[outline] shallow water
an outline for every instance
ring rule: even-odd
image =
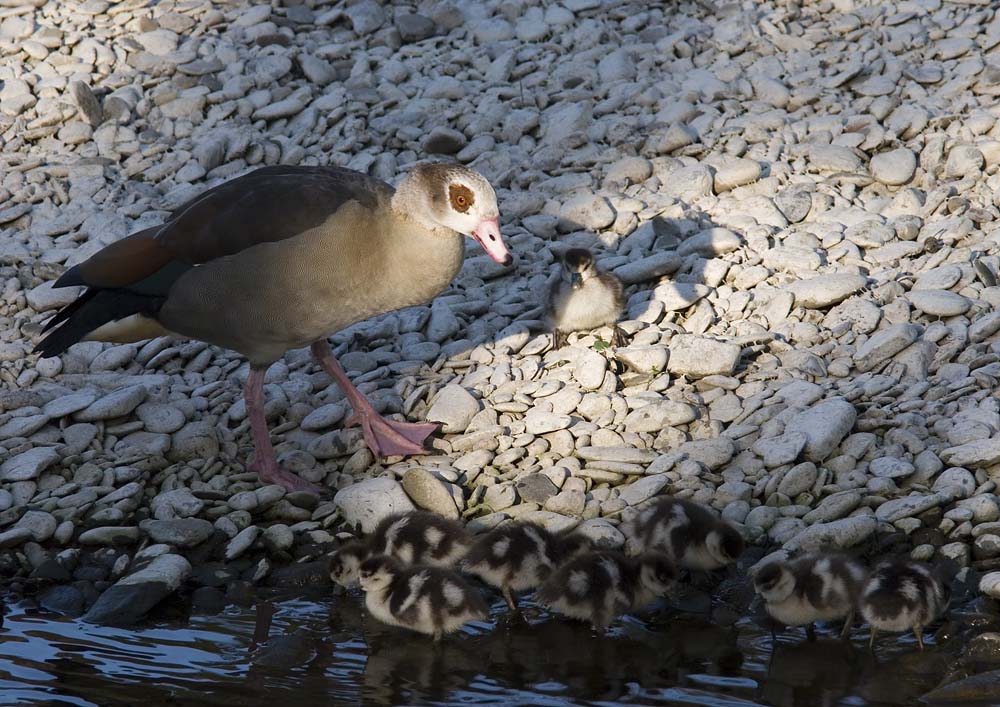
[[[435,646],[428,638],[378,624],[364,615],[360,597],[294,593],[271,593],[254,608],[229,607],[224,613],[210,616],[159,617],[142,629],[120,629],[94,626],[48,614],[23,603],[11,607],[0,632],[0,705],[257,705],[294,699],[297,704],[432,705],[698,705],[710,707],[865,705],[910,705],[939,683],[953,659],[944,648],[932,647],[920,654],[912,637],[885,637],[872,656],[867,649],[867,629],[858,627],[849,642],[836,639],[832,631],[809,643],[800,630],[780,636],[772,652],[771,634],[746,618],[726,628],[698,616],[666,610],[619,621],[605,637],[597,637],[585,626],[546,614],[528,602],[521,620],[508,620],[502,601],[494,605],[491,621],[477,624]]]

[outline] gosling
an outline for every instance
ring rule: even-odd
[[[941,615],[947,607],[947,590],[940,580],[936,578],[927,564],[906,559],[891,559],[880,562],[872,571],[863,586],[859,603],[860,612],[871,628],[870,648],[874,646],[877,631],[900,632],[912,630],[922,651],[924,647],[922,629]]]
[[[538,590],[536,597],[541,604],[574,619],[589,621],[596,632],[603,633],[618,616],[647,607],[654,599],[667,595],[676,578],[676,570],[668,555],[660,552],[645,552],[635,558],[629,558],[619,551],[602,550],[585,553],[562,565]]]
[[[486,533],[474,543],[462,563],[463,571],[477,577],[487,584],[499,590],[511,610],[516,610],[518,606],[516,593],[535,589],[545,581],[557,567],[573,556],[592,549],[592,544],[586,536],[570,532],[555,534],[535,524],[515,521],[504,524]]]
[[[365,593],[365,605],[372,616],[381,622],[431,636],[438,642],[445,635],[457,631],[467,622],[487,619],[488,609],[481,595],[456,572],[442,567],[416,566],[406,567],[399,559],[385,555],[378,555],[363,561],[359,571],[360,586]]]
[[[331,580],[344,587],[352,587],[357,584],[359,567],[367,558],[378,555],[389,555],[409,564],[451,567],[465,555],[471,545],[470,536],[464,525],[431,512],[413,511],[407,513],[393,514],[384,518],[367,538],[351,541],[341,546],[330,558],[328,566]]]
[[[846,637],[854,620],[855,609],[866,574],[865,569],[857,562],[845,556],[831,553],[816,553],[802,556],[793,560],[778,559],[767,561],[754,572],[753,579],[754,588],[764,601],[767,612],[775,620],[787,626],[805,626],[810,640],[815,639],[814,622],[844,620],[841,635]]]
[[[625,300],[623,285],[617,277],[598,268],[590,250],[582,248],[572,248],[563,253],[561,277],[554,284],[550,292],[547,317],[552,336],[554,349],[559,349],[567,343],[567,337],[570,332],[595,329],[608,324],[613,327],[612,346],[623,346],[625,342],[624,332],[616,325],[622,315]]]
[[[672,498],[663,498],[646,507],[626,526],[626,534],[630,536],[627,547],[629,554],[637,554],[645,550],[658,550],[666,553],[677,566],[692,570],[710,572],[737,561],[744,550],[744,539],[735,527],[720,518],[709,508],[691,501]]]

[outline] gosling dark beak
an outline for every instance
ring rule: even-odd
[[[583,285],[582,277],[580,273],[575,271],[570,273],[570,277],[571,285],[572,289],[578,289]]]

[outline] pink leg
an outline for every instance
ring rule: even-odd
[[[255,446],[254,462],[248,467],[257,473],[262,481],[269,484],[278,484],[290,491],[306,491],[319,494],[319,488],[303,479],[280,468],[271,443],[264,412],[264,397],[263,384],[266,370],[251,369],[244,390],[245,400]]]
[[[396,455],[422,455],[428,453],[422,444],[426,437],[437,429],[437,425],[432,423],[417,424],[391,421],[380,416],[363,394],[355,387],[330,351],[325,341],[313,343],[311,349],[312,353],[345,394],[354,412],[346,422],[346,426],[361,424],[367,445],[377,457]]]

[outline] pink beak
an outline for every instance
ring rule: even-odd
[[[473,233],[473,237],[480,243],[488,255],[497,262],[506,265],[510,265],[513,259],[511,255],[503,241],[499,226],[498,217],[482,221]]]

